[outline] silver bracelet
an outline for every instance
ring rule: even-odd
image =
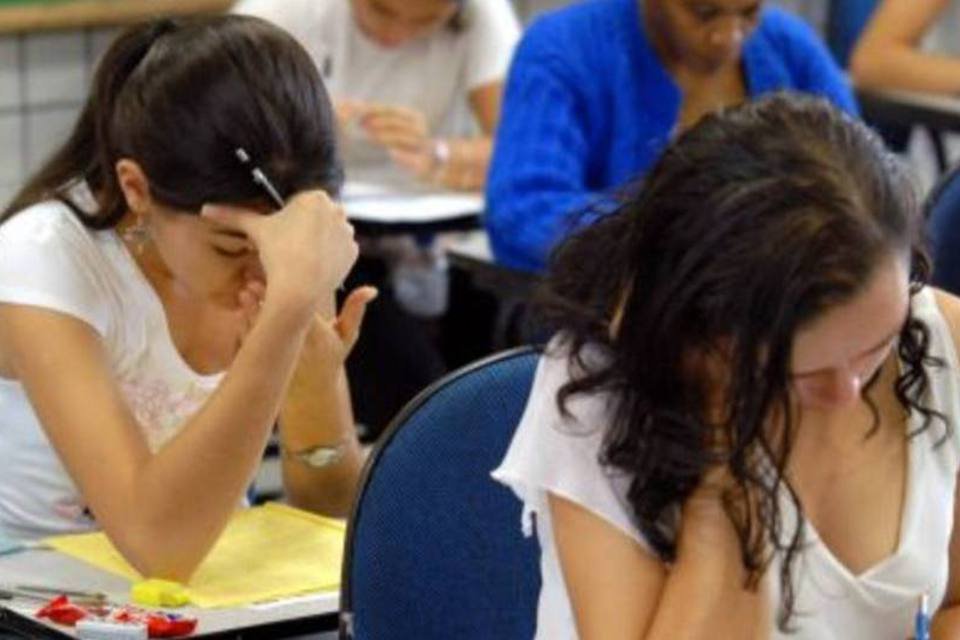
[[[432,153],[435,170],[438,170],[444,167],[450,162],[451,156],[451,150],[450,145],[445,139],[440,138],[433,140]]]

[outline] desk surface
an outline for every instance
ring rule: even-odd
[[[956,97],[918,92],[891,90],[861,90],[856,93],[865,116],[870,120],[910,125],[924,125],[936,130],[960,131],[960,97]]]
[[[477,228],[484,207],[484,199],[481,193],[464,193],[423,189],[406,191],[393,187],[372,183],[347,182],[340,198],[348,218],[361,232],[373,235],[380,233],[399,233],[425,231],[434,232]]]
[[[309,632],[336,630],[339,601],[339,592],[323,592],[317,594],[275,602],[236,608],[203,610],[190,608],[178,609],[177,612],[196,616],[199,621],[197,631],[190,637],[231,637],[242,629],[244,638],[262,637],[272,639],[296,636]],[[0,557],[0,585],[11,586],[19,584],[105,592],[113,602],[122,603],[129,601],[129,582],[122,578],[102,571],[56,551],[36,550]],[[39,607],[37,602],[15,601],[11,604],[0,602],[0,623],[35,637],[42,632],[48,632],[50,638],[67,638],[76,637],[70,629],[45,622],[39,628],[33,614]]]

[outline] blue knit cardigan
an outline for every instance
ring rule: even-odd
[[[646,34],[640,12],[640,0],[588,0],[543,16],[530,27],[518,48],[509,75],[488,183],[486,225],[497,261],[511,267],[531,271],[541,270],[553,245],[573,228],[574,212],[580,212],[603,193],[624,184],[648,170],[673,135],[681,107],[682,93],[660,62]],[[758,26],[743,46],[742,61],[750,97],[785,89],[820,95],[853,114],[858,110],[847,80],[818,37],[801,19],[769,6],[764,9]]]

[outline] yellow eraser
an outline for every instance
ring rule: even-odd
[[[131,591],[131,596],[134,603],[146,606],[159,607],[179,607],[189,604],[189,594],[187,588],[176,582],[160,579],[149,579],[134,584]]]

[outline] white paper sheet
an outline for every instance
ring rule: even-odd
[[[359,222],[369,222],[386,224],[411,223],[433,223],[480,215],[484,209],[484,199],[481,193],[438,192],[407,193],[391,190],[390,187],[367,183],[350,182],[344,186],[341,199],[349,218]]]

